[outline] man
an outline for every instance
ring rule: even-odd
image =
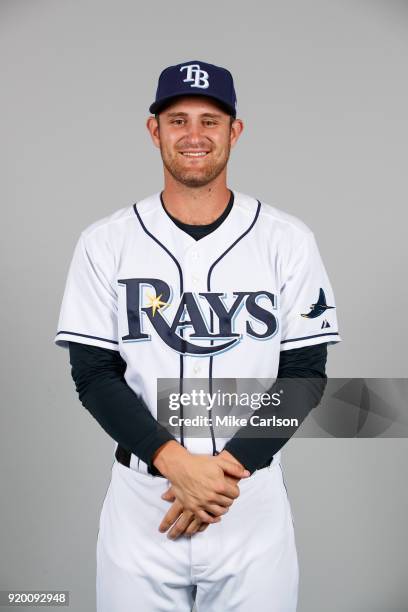
[[[160,149],[164,174],[164,190],[93,223],[80,234],[69,271],[55,342],[69,349],[73,375],[80,400],[117,444],[110,485],[102,508],[97,548],[97,612],[191,610],[194,598],[199,612],[266,610],[276,612],[296,611],[299,575],[292,516],[280,462],[280,449],[290,436],[257,438],[249,425],[225,440],[211,423],[205,438],[186,436],[182,425],[175,436],[157,420],[157,378],[177,379],[181,392],[185,379],[248,378],[313,378],[321,382],[288,387],[291,405],[299,406],[300,422],[319,399],[325,379],[326,345],[340,341],[332,290],[311,230],[296,218],[227,187],[227,162],[243,130],[243,122],[236,117],[236,98],[232,75],[225,69],[196,60],[166,68],[161,74],[147,126],[154,145]]]

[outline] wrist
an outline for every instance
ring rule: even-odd
[[[171,440],[160,447],[155,453],[152,460],[153,464],[165,478],[169,479],[168,477],[178,462],[183,461],[189,452],[180,444],[176,440]]]

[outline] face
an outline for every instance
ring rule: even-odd
[[[231,117],[209,98],[198,96],[186,96],[176,100],[159,113],[159,121],[153,117],[148,118],[147,126],[154,142],[160,149],[162,159],[165,168],[175,180],[189,187],[202,187],[214,180],[225,170],[229,157],[231,148],[235,143],[242,129],[242,120],[234,120],[231,124]]]

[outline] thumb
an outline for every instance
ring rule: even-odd
[[[243,467],[237,464],[226,459],[220,459],[218,456],[219,464],[223,470],[225,472],[237,478],[245,478],[251,476],[250,472]]]

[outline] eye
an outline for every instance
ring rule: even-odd
[[[178,119],[174,119],[170,122],[173,124],[180,125],[184,122],[184,119],[180,119],[182,118]]]
[[[209,120],[205,120],[205,124],[208,126],[212,126],[216,125],[216,122],[212,120],[208,119]]]

